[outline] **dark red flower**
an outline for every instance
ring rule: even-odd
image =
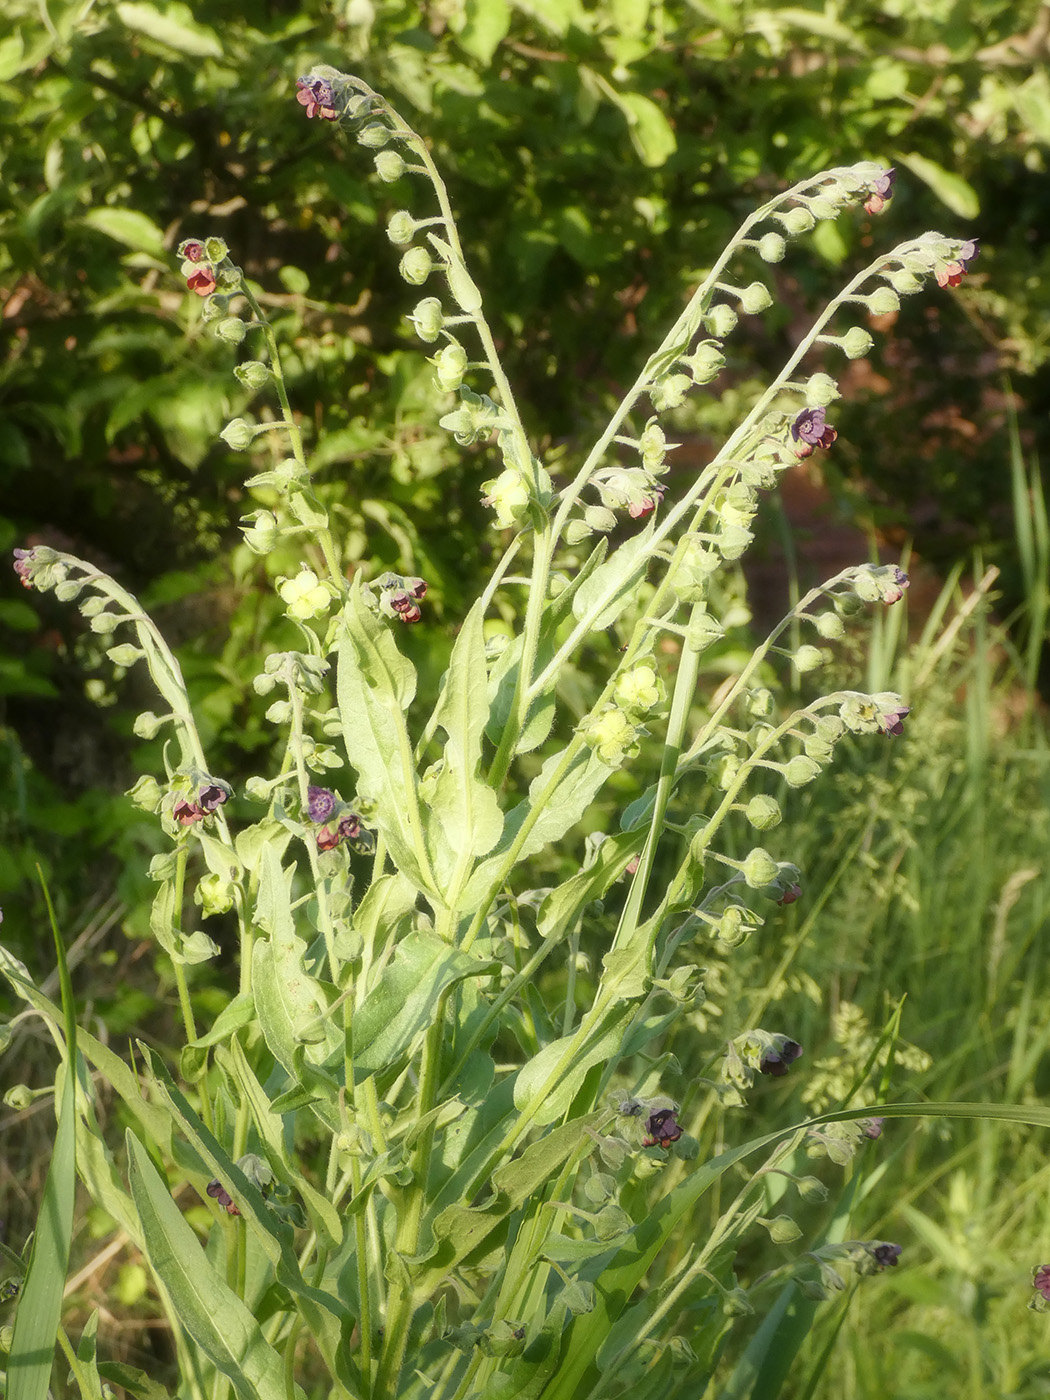
[[[863,206],[868,215],[877,215],[882,211],[892,196],[895,177],[895,170],[891,168],[878,177],[869,187],[871,194]]]
[[[651,513],[660,502],[666,488],[661,484],[655,484],[652,488],[638,500],[633,500],[628,503],[628,513],[633,518],[642,518]]]
[[[815,447],[827,449],[833,444],[837,437],[837,431],[826,423],[826,409],[822,406],[806,408],[798,414],[790,429],[790,435],[795,444],[795,452],[798,457],[805,458],[812,454]]]
[[[193,263],[199,263],[205,258],[205,250],[204,246],[201,242],[193,240],[185,243],[180,250],[183,257],[187,260]]]
[[[361,834],[360,819],[356,813],[349,812],[338,821],[337,832],[339,840],[356,840]]]
[[[421,618],[421,610],[411,594],[405,589],[396,589],[389,592],[386,597],[386,602],[393,615],[403,622],[408,623],[418,622]]]
[[[231,1216],[240,1216],[240,1211],[225,1188],[218,1179],[212,1179],[206,1188],[206,1192],[209,1197],[216,1199],[219,1205]]]
[[[886,1267],[896,1267],[902,1251],[902,1246],[890,1243],[881,1243],[874,1246],[871,1252],[872,1257],[880,1270]]]
[[[207,296],[216,290],[217,282],[213,270],[210,265],[205,265],[187,279],[187,287],[201,297]]]
[[[1050,1265],[1043,1265],[1038,1267],[1033,1278],[1033,1287],[1041,1294],[1043,1298],[1050,1302]]]
[[[979,244],[977,240],[967,240],[961,247],[956,259],[940,265],[936,272],[936,280],[941,287],[954,287],[958,285],[963,277],[969,270],[969,263],[976,259],[979,254]]]
[[[787,906],[792,904],[802,897],[802,890],[800,884],[794,883],[786,888],[780,898],[776,901],[779,906]]]
[[[205,818],[208,814],[203,807],[182,797],[178,797],[175,801],[172,812],[174,819],[184,826],[189,826]]]
[[[337,120],[338,113],[334,105],[335,100],[331,85],[325,80],[308,75],[297,79],[296,101],[305,107],[308,118],[318,116],[323,120]]]
[[[759,1065],[759,1072],[776,1077],[781,1077],[787,1074],[792,1063],[803,1054],[803,1048],[799,1043],[786,1038],[782,1038],[778,1048],[769,1050]]]
[[[340,844],[341,838],[337,823],[324,826],[317,834],[316,844],[319,851],[325,851],[332,850]]]
[[[682,1137],[683,1129],[677,1121],[675,1109],[664,1108],[650,1114],[646,1126],[647,1134],[643,1141],[644,1146],[658,1146],[664,1148]]]
[[[228,800],[229,791],[225,786],[216,783],[204,786],[198,793],[198,804],[206,814],[210,814]]]

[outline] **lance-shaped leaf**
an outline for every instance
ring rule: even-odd
[[[579,621],[585,622],[590,631],[599,631],[610,627],[628,604],[646,568],[654,525],[651,521],[642,531],[625,542],[587,578],[573,598],[573,613]]]
[[[131,1191],[141,1221],[148,1260],[166,1290],[177,1315],[186,1332],[231,1383],[242,1400],[287,1400],[282,1360],[269,1344],[248,1308],[217,1273],[194,1232],[187,1223],[138,1137],[129,1130],[126,1135]]]
[[[345,630],[338,646],[337,696],[347,759],[359,774],[359,790],[376,803],[374,823],[383,837],[398,868],[413,879],[422,890],[433,886],[422,866],[422,833],[415,767],[403,713],[415,694],[415,673],[409,661],[399,651],[390,632],[366,606],[357,587],[352,591],[343,614]]]
[[[443,993],[457,982],[470,977],[486,975],[499,967],[497,963],[481,961],[448,945],[433,934],[418,930],[402,940],[375,988],[366,997],[353,1019],[353,1048],[355,1072],[363,1077],[395,1068],[412,1051],[437,1014]]]
[[[494,792],[478,775],[482,756],[482,739],[488,715],[487,687],[482,608],[480,602],[471,609],[457,637],[433,719],[434,725],[444,730],[447,737],[440,772],[426,801],[431,811],[427,824],[427,840],[437,875],[448,899],[453,895],[448,883],[458,871],[462,879],[464,858],[469,858],[468,871],[474,858],[485,855],[497,844],[504,819]]]
[[[585,1037],[578,1033],[551,1042],[520,1070],[515,1081],[514,1096],[515,1107],[522,1112],[529,1111],[533,1122],[541,1125],[552,1122],[564,1114],[577,1094],[589,1069],[595,1065],[604,1063],[617,1053],[633,1009],[629,1003],[621,1003],[611,1009],[591,1034]]]

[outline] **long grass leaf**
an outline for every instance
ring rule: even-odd
[[[56,948],[64,1012],[66,1064],[56,1078],[56,1106],[58,1110],[58,1125],[29,1263],[16,1314],[7,1369],[8,1400],[46,1400],[61,1317],[63,1290],[68,1269],[75,1190],[75,1116],[76,1024],[71,982],[64,950],[47,885],[38,867]],[[57,1091],[59,1077],[63,1084]]]

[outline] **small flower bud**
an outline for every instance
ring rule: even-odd
[[[758,314],[772,305],[773,299],[766,285],[759,281],[755,281],[744,290],[740,298],[741,309],[747,314]]]
[[[135,806],[144,811],[155,813],[159,811],[163,797],[163,793],[155,778],[149,775],[144,775],[137,781],[127,794]]]
[[[595,505],[586,507],[583,513],[585,523],[594,531],[604,533],[613,529],[617,522],[617,518],[614,512],[601,505]]]
[[[244,387],[254,391],[263,388],[271,378],[271,372],[266,364],[257,360],[249,360],[237,365],[234,369],[235,376]]]
[[[399,246],[408,245],[412,240],[419,222],[407,211],[398,209],[390,218],[387,225],[387,236],[392,243]]]
[[[874,342],[870,333],[860,327],[852,327],[842,339],[842,349],[849,359],[853,360],[865,357],[873,349]]]
[[[392,183],[399,179],[405,172],[407,168],[405,161],[399,152],[390,149],[380,151],[376,156],[374,162],[377,173],[382,180],[387,183]]]
[[[499,528],[507,528],[520,523],[527,516],[530,497],[528,487],[521,473],[509,468],[498,477],[483,484],[482,488],[487,494],[483,499],[483,504],[492,506],[496,512],[496,523]]]
[[[91,619],[90,626],[91,631],[100,635],[108,635],[114,632],[124,619],[123,616],[110,612],[102,612]]]
[[[428,343],[436,341],[444,323],[444,316],[441,303],[436,297],[428,297],[419,302],[409,317],[420,339]]]
[[[575,545],[590,537],[594,532],[590,525],[584,519],[573,519],[568,522],[565,529],[565,541],[570,546]]]
[[[253,553],[260,555],[268,554],[276,545],[280,537],[280,530],[275,515],[267,510],[260,510],[240,518],[245,542]]]
[[[817,1177],[807,1176],[798,1179],[795,1183],[802,1199],[809,1203],[817,1204],[826,1201],[828,1197],[828,1189]]]
[[[787,1215],[783,1214],[771,1220],[762,1221],[768,1232],[771,1241],[775,1244],[785,1245],[793,1243],[801,1237],[802,1231],[796,1222]]]
[[[238,317],[229,317],[217,323],[214,328],[217,336],[229,344],[239,345],[244,339],[247,329],[246,323]]]
[[[129,668],[145,656],[145,652],[140,648],[130,643],[124,643],[107,650],[107,657],[116,667]]]
[[[806,384],[805,393],[808,405],[816,407],[825,406],[841,396],[835,380],[825,373],[819,372],[810,377]]]
[[[3,1101],[6,1106],[16,1111],[21,1111],[30,1107],[34,1100],[33,1092],[29,1087],[23,1084],[18,1084],[7,1090],[3,1097]]]
[[[814,217],[808,209],[801,205],[775,215],[780,224],[791,233],[798,234],[805,232],[813,228],[815,223]]]
[[[432,271],[434,266],[433,260],[428,250],[419,246],[409,249],[402,258],[399,267],[400,274],[405,281],[413,285],[421,285],[425,282]]]
[[[819,649],[807,644],[798,648],[792,658],[793,665],[799,673],[809,672],[819,668],[823,663],[823,655]]]
[[[755,829],[762,830],[771,829],[780,823],[782,819],[781,808],[775,799],[767,795],[755,795],[748,803],[745,812],[748,821]]]
[[[900,310],[900,296],[889,286],[878,288],[865,299],[868,307],[872,314],[880,316],[894,313]]]
[[[746,857],[741,868],[746,884],[753,889],[762,889],[776,879],[778,872],[778,865],[763,848],[755,848]]]
[[[278,700],[268,707],[264,717],[270,724],[283,725],[290,721],[292,714],[292,708],[290,702],[286,700]]]
[[[133,724],[133,732],[137,737],[147,740],[154,738],[164,724],[170,720],[172,715],[158,716],[153,712],[147,711],[138,714]]]
[[[785,768],[785,779],[791,787],[803,787],[820,775],[820,765],[805,755],[796,755],[787,764]]]
[[[233,451],[245,451],[250,447],[254,434],[250,424],[242,418],[235,418],[221,431],[220,436]]]
[[[839,212],[839,207],[833,200],[820,196],[815,196],[808,201],[808,209],[817,220],[825,220],[836,217]]]
[[[364,147],[377,150],[387,145],[392,138],[393,134],[390,129],[381,123],[376,122],[367,124],[358,134],[357,141]]]
[[[699,345],[694,353],[682,361],[690,370],[694,384],[703,385],[712,381],[724,367],[726,362],[725,357],[718,345],[712,342],[704,342]]]
[[[462,345],[457,342],[452,342],[444,347],[431,361],[435,366],[436,376],[442,389],[453,393],[462,384],[468,363],[467,355]]]
[[[681,406],[693,381],[690,376],[683,374],[672,374],[663,377],[649,389],[649,395],[655,409],[661,412]]]
[[[748,693],[746,703],[749,714],[755,718],[761,719],[770,717],[774,712],[775,706],[773,693],[768,688],[756,688]]]
[[[769,232],[760,239],[758,245],[759,256],[768,263],[779,263],[783,258],[786,251],[786,242],[782,236],[774,232]]]
[[[720,303],[711,307],[708,312],[703,318],[703,324],[710,333],[722,339],[729,335],[734,329],[738,321],[737,312],[727,303]]]
[[[837,613],[830,611],[818,615],[814,620],[816,629],[820,636],[832,640],[840,638],[844,635],[845,629],[843,622]]]

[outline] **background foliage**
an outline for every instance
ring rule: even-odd
[[[371,175],[359,152],[304,122],[292,99],[295,76],[320,60],[351,69],[392,96],[427,134],[451,186],[470,261],[504,339],[501,351],[548,461],[567,460],[747,209],[765,194],[821,167],[872,157],[898,166],[898,193],[876,235],[887,242],[928,225],[982,238],[982,260],[957,293],[906,309],[845,388],[835,459],[839,508],[946,568],[977,545],[1002,565],[1000,612],[1034,597],[1014,546],[1004,371],[1016,392],[1023,454],[1046,454],[1047,365],[1050,88],[1044,67],[1050,11],[1035,2],[819,5],[475,0],[274,4],[251,12],[223,3],[36,4],[13,0],[0,46],[0,282],[5,340],[0,376],[1,543],[54,542],[117,572],[176,638],[212,753],[235,785],[270,739],[250,683],[273,604],[235,522],[267,500],[244,493],[243,478],[270,464],[230,454],[216,432],[244,404],[230,395],[231,349],[210,336],[174,273],[172,249],[191,233],[224,236],[278,322],[292,398],[328,469],[320,489],[356,561],[426,575],[437,612],[458,616],[488,553],[478,491],[492,463],[449,450],[434,424],[446,405],[402,317],[412,307],[381,225],[403,196]],[[806,873],[828,896],[808,909],[797,967],[777,971],[776,991],[814,1009],[806,1046],[833,1058],[827,987],[880,1028],[904,985],[914,992],[904,1031],[932,1057],[923,1085],[937,1098],[1037,1092],[1041,1043],[1021,991],[1037,974],[1042,895],[1019,852],[1038,830],[1022,816],[1014,835],[1000,813],[1046,811],[1045,747],[1036,723],[1017,732],[1008,686],[992,706],[994,664],[982,660],[983,692],[960,658],[943,679],[929,733],[887,763],[876,814],[869,772],[856,779],[856,807],[826,846],[827,814],[808,811],[797,824],[815,842]],[[80,931],[72,956],[111,968],[77,989],[116,1040],[154,1016],[154,985],[139,976],[147,894],[141,870],[149,829],[119,794],[158,755],[129,735],[136,694],[114,689],[101,646],[72,613],[19,593],[12,575],[2,581],[0,884],[6,935],[38,957],[37,859],[49,870],[63,926]],[[1010,1129],[990,1143],[908,1140],[915,1228],[932,1261],[920,1287],[903,1274],[884,1285],[884,1315],[910,1318],[917,1393],[929,1355],[1024,1395],[1026,1348],[956,1353],[960,1313],[984,1326],[1009,1286],[1007,1233],[1040,1234],[1038,1208],[993,1186]],[[682,471],[716,438],[757,368],[780,359],[830,273],[864,258],[870,231],[846,220],[820,226],[814,259],[789,255],[780,303],[729,369],[730,391],[681,420]],[[856,1357],[880,1354],[874,1316],[842,1348],[857,1394],[876,1393]],[[15,1160],[4,1218],[32,1217],[36,1191]],[[999,1253],[989,1281],[965,1222],[977,1210]],[[945,987],[973,1013],[946,1060]],[[833,857],[853,840],[865,870],[844,882]],[[445,661],[413,637],[424,684]],[[1015,945],[1006,935],[1013,894],[1028,933]],[[945,1200],[959,1240],[921,1225],[942,1215]],[[1005,661],[1010,687],[1032,677],[1031,665]],[[965,680],[971,709],[963,719],[948,702]],[[734,965],[742,986],[764,986],[771,973],[764,974]],[[222,1004],[222,986],[198,991],[202,1006]],[[988,988],[973,982],[996,950]],[[274,555],[264,567],[289,573],[290,559]],[[966,762],[951,760],[963,724]],[[847,938],[860,907],[868,924]]]

